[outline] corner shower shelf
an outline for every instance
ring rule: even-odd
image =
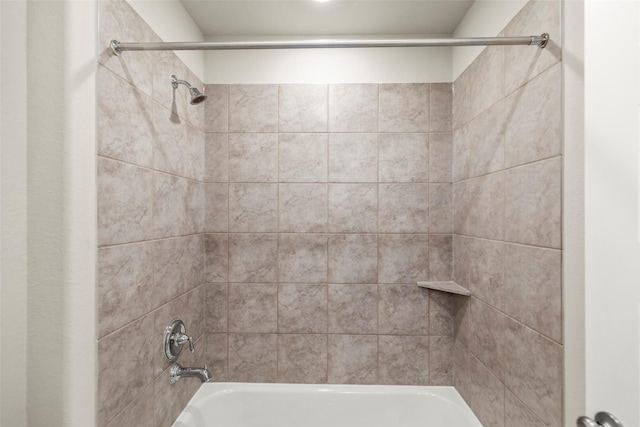
[[[456,283],[452,281],[428,281],[426,282],[417,282],[417,286],[420,287],[454,294],[466,296],[470,296],[472,294],[467,289]]]

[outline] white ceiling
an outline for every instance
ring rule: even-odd
[[[322,3],[311,0],[180,0],[206,37],[247,36],[327,36],[350,35],[450,35],[456,28],[474,0],[334,0]]]

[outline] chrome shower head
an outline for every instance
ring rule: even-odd
[[[202,102],[207,99],[207,96],[202,93],[201,91],[194,87],[188,82],[184,80],[179,80],[173,73],[170,77],[173,88],[177,89],[179,84],[186,85],[189,89],[191,98],[190,103],[192,105],[196,105]]]

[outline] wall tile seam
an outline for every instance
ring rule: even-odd
[[[503,243],[507,244],[514,245],[536,249],[552,250],[562,252],[563,250],[562,246],[558,247],[546,246],[539,245],[529,244],[523,242],[508,240],[492,239],[488,237],[484,236],[479,236],[468,234],[462,234],[454,232],[453,236],[476,239],[480,240],[489,241],[497,243]]]
[[[470,123],[476,119],[488,110],[492,108],[496,105],[502,102],[514,93],[526,86],[533,81],[541,77],[541,75],[548,71],[554,66],[563,60],[559,59],[552,64],[530,77],[529,79],[513,90],[507,93],[505,92],[504,96],[486,108],[474,115],[470,117],[466,121],[461,123],[457,123],[457,128],[455,123],[452,124],[452,132],[456,132]],[[467,69],[469,69],[470,65]],[[452,83],[455,85],[456,83]]]
[[[147,312],[137,317],[118,327],[112,331],[104,335],[97,338],[96,341],[99,342],[105,339],[111,338],[114,335],[122,331],[128,327],[131,327],[134,323],[139,322],[143,319],[149,316],[155,315],[156,312],[164,308],[179,299],[193,292],[197,291],[202,287],[208,284],[203,282],[186,291],[167,301]],[[202,335],[201,333],[197,339],[199,339]],[[158,345],[162,344],[158,340]],[[206,292],[206,289],[203,290]],[[167,320],[170,321],[171,319]]]
[[[143,388],[141,392],[134,397],[122,410],[117,413],[110,419],[105,422],[105,427],[122,427],[118,425],[112,424],[121,414],[125,413],[128,409],[138,405],[139,404],[138,399],[142,396],[147,392],[148,392],[150,388],[154,388],[155,381],[152,381]],[[151,393],[154,395],[154,392]],[[155,414],[152,415],[155,417]]]
[[[107,244],[98,246],[98,250],[112,248],[131,246],[138,245],[146,243],[154,243],[171,240],[175,240],[183,238],[196,237],[200,236],[204,234],[226,234],[223,232],[218,233],[216,232],[205,233],[200,232],[196,233],[184,234],[170,236],[158,237],[153,237],[148,239],[142,240],[137,240],[119,243]]]
[[[517,319],[514,315],[509,314],[503,310],[482,299],[477,296],[472,294],[471,298],[475,299],[485,305],[507,318],[507,320],[510,320],[524,327],[538,335],[544,338],[548,341],[554,344],[558,345],[562,347],[564,342],[558,341],[544,333],[539,331],[534,327],[528,325],[521,320]],[[473,317],[470,313],[470,318]]]
[[[558,158],[562,159],[563,155],[562,153],[554,154],[554,155],[541,158],[524,163],[510,166],[494,171],[489,172],[479,175],[460,179],[456,181],[455,176],[452,184],[456,184],[469,182],[475,180],[502,173],[515,170],[554,159]]]
[[[551,252],[555,252],[562,253],[564,249],[560,248],[550,247],[534,245],[525,243],[508,241],[506,240],[500,240],[483,237],[461,234],[457,233],[453,233],[452,236],[456,236],[461,238],[468,239],[478,240],[491,243],[505,244],[526,248],[542,250]]]
[[[208,183],[208,182],[193,178],[184,176],[171,172],[142,165],[134,163],[102,154],[98,154],[98,159],[103,159],[119,163],[123,165],[135,167],[146,171],[158,173],[166,175],[185,180],[199,184],[204,184]]]

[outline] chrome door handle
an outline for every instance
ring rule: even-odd
[[[583,416],[577,419],[577,427],[624,427],[622,423],[614,416],[607,412],[600,412],[595,415],[595,420],[590,418],[591,417]]]

